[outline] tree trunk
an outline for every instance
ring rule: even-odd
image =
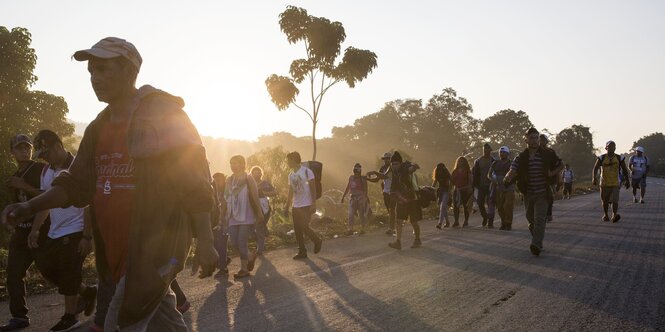
[[[317,149],[316,132],[317,122],[316,117],[313,121],[312,134],[313,153],[312,160],[315,161],[316,159],[317,153]]]

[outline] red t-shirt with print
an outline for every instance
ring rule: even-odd
[[[134,190],[135,189],[133,160],[129,156],[127,139],[128,133],[128,122],[116,123],[107,122],[102,129],[96,149],[95,158],[96,174],[97,178],[95,195],[93,200],[95,217],[104,245],[105,252],[110,271],[117,282],[126,272],[126,263],[128,250],[129,232],[131,220]]]

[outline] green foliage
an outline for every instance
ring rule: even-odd
[[[75,129],[65,118],[68,111],[67,104],[63,98],[41,91],[33,91],[28,89],[36,82],[37,78],[33,73],[37,60],[34,49],[30,47],[31,36],[27,29],[21,28],[15,28],[10,31],[5,27],[0,27],[0,120],[2,124],[0,131],[0,174],[7,176],[13,173],[16,168],[8,147],[9,139],[19,133],[25,134],[32,137],[41,129],[50,129],[62,136],[67,144],[75,142],[71,138]],[[10,200],[9,189],[2,185],[0,189],[0,206],[6,205]]]
[[[506,109],[498,112],[482,121],[482,139],[490,143],[495,150],[504,145],[512,149],[518,149],[524,145],[524,133],[530,128],[534,126],[526,113],[522,111],[515,111],[510,109]]]
[[[248,171],[254,166],[260,166],[264,172],[264,179],[272,183],[278,192],[279,193],[277,197],[271,198],[272,207],[278,206],[281,210],[284,206],[288,192],[288,178],[289,170],[286,158],[287,152],[280,146],[276,147],[266,148],[254,154],[247,158]]]
[[[593,135],[588,127],[581,125],[573,125],[562,130],[557,134],[553,144],[550,145],[564,162],[569,164],[575,173],[578,179],[589,179],[595,160],[595,156],[593,140]]]
[[[324,95],[333,86],[342,81],[352,88],[367,77],[377,66],[377,55],[371,51],[348,47],[345,51],[341,61],[336,62],[341,52],[341,46],[346,38],[346,33],[343,26],[340,22],[333,22],[326,18],[309,15],[305,9],[292,6],[288,6],[286,10],[278,16],[281,30],[286,36],[290,44],[304,42],[306,51],[306,58],[293,60],[289,70],[290,77],[281,76],[274,74],[266,79],[265,84],[273,102],[279,110],[285,110],[292,105],[306,113],[312,122],[312,132],[313,160],[316,160],[317,149],[316,130],[320,109]],[[295,84],[308,83],[312,105],[308,108],[295,104],[299,91]]]

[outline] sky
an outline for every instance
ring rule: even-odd
[[[90,122],[104,106],[94,97],[85,64],[70,60],[76,50],[88,48],[104,37],[113,36],[129,39],[138,49],[144,60],[138,80],[138,85],[149,84],[186,99],[186,110],[202,135],[252,140],[277,131],[287,131],[299,136],[310,135],[312,123],[303,112],[293,108],[279,112],[271,102],[263,81],[271,74],[287,74],[291,61],[305,56],[303,45],[290,45],[279,29],[278,16],[288,5],[303,7],[311,14],[343,23],[347,36],[342,48],[350,46],[373,51],[378,55],[378,66],[368,78],[352,89],[343,84],[337,85],[327,94],[322,106],[318,136],[330,136],[332,127],[348,125],[361,116],[378,111],[387,101],[410,98],[426,99],[450,86],[473,104],[475,118],[485,118],[502,109],[524,110],[539,130],[545,128],[554,133],[575,123],[592,127],[595,145],[601,147],[609,139],[616,140],[619,151],[627,151],[638,138],[665,128],[665,1],[372,1],[368,0],[300,1],[257,0],[253,1],[97,1],[1,0],[0,5],[0,24],[10,28],[19,26],[30,29],[38,59],[35,72],[39,79],[34,88],[65,97],[69,107],[69,119],[80,122]]]

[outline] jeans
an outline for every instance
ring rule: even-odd
[[[311,218],[311,206],[306,207],[294,208],[292,210],[292,217],[294,225],[294,231],[298,245],[299,251],[301,253],[306,253],[305,241],[304,240],[304,235],[306,235],[315,243],[322,241],[313,230],[309,226]]]
[[[26,302],[26,292],[24,279],[26,275],[26,272],[35,259],[36,252],[28,247],[27,238],[31,230],[27,229],[17,228],[10,238],[8,249],[9,248],[6,273],[7,277],[6,284],[9,297],[9,306],[12,317],[27,319],[28,308]]]
[[[538,194],[529,194],[525,195],[526,215],[529,225],[529,229],[532,236],[532,244],[541,249],[543,248],[543,242],[545,231],[547,216],[547,212],[549,204],[548,195],[547,193],[540,193]]]
[[[235,250],[238,251],[241,260],[249,260],[249,247],[248,245],[250,236],[254,233],[254,224],[246,224],[244,225],[231,225],[229,228],[231,243]]]
[[[110,302],[115,292],[115,284],[112,279],[108,279],[100,277],[98,284],[96,311],[95,312],[94,322],[96,326],[102,327],[105,325],[105,321]]]
[[[218,230],[213,230],[214,242],[214,246],[219,255],[219,259],[218,268],[222,270],[226,268],[227,266],[228,242],[228,231],[223,227]]]
[[[359,215],[362,227],[365,228],[367,219],[366,212],[366,205],[367,199],[364,197],[358,197],[356,198],[352,197],[349,202],[348,221],[350,229],[354,227],[355,216],[356,212]]]
[[[443,223],[445,221],[447,224],[448,220],[448,207],[449,193],[446,191],[440,191],[438,192],[439,216],[439,224]]]
[[[512,226],[515,195],[515,191],[507,191],[505,192],[497,191],[496,196],[496,207],[499,215],[501,219],[501,224],[504,226]]]
[[[490,186],[481,186],[477,188],[478,194],[477,199],[477,203],[480,213],[483,218],[483,225],[485,221],[489,221],[490,226],[493,222],[495,214],[494,201],[493,197],[490,194]],[[485,204],[487,204],[487,209],[485,205]]]
[[[188,327],[185,323],[181,314],[176,308],[176,297],[170,287],[161,302],[154,311],[142,320],[130,326],[120,329],[121,332],[137,332],[156,331],[173,332],[188,331]],[[104,327],[104,331],[116,331],[118,318],[125,294],[125,277],[122,277],[116,286],[115,293],[109,305]]]

